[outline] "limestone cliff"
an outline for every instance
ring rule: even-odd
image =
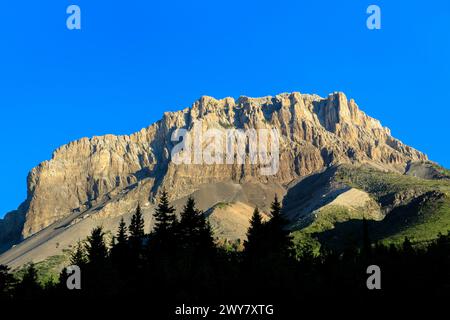
[[[174,199],[179,199],[197,190],[199,186],[207,183],[230,182],[241,184],[248,182],[273,183],[283,186],[301,177],[321,170],[333,164],[344,163],[369,163],[381,169],[403,173],[409,161],[426,161],[427,156],[392,137],[389,130],[361,111],[353,100],[348,100],[343,93],[333,93],[326,98],[296,93],[258,98],[241,97],[236,101],[230,98],[219,100],[209,97],[203,97],[194,103],[192,107],[176,112],[164,114],[163,119],[147,128],[129,136],[108,135],[100,137],[84,138],[61,147],[55,151],[50,161],[45,161],[31,171],[28,178],[28,203],[19,216],[22,236],[26,238],[55,222],[75,212],[83,212],[95,207],[99,216],[116,216],[129,211],[138,203],[151,203],[160,187],[167,187]],[[281,134],[280,157],[280,168],[277,174],[272,176],[262,176],[254,165],[248,163],[228,165],[175,165],[170,158],[175,143],[171,141],[171,135],[176,129],[183,128],[190,130],[199,122],[202,129],[215,128],[222,130],[226,128],[277,128]]]

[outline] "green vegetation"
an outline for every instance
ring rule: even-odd
[[[389,208],[390,212],[383,221],[370,221],[370,226],[374,240],[381,241],[386,244],[392,243],[397,244],[402,243],[406,236],[414,243],[427,242],[437,238],[439,233],[446,233],[450,228],[450,180],[429,180],[388,172],[382,172],[367,166],[356,167],[343,165],[338,168],[335,175],[336,180],[348,186],[366,191],[384,208]],[[354,222],[359,217],[352,216],[343,208],[332,208],[320,213],[314,223],[305,230],[318,233],[330,229],[331,225],[339,224],[338,229],[328,232],[329,238],[336,236],[351,238],[351,227],[360,228],[359,224]],[[346,218],[349,222],[345,223]]]
[[[294,249],[296,258],[300,260],[304,256],[309,254],[315,257],[320,257],[320,251],[322,247],[319,241],[309,233],[302,230],[292,232]]]
[[[432,163],[433,168],[437,170],[438,172],[447,177],[450,178],[450,170],[438,165],[434,163]]]
[[[393,301],[399,297],[407,298],[423,296],[438,298],[446,295],[450,286],[450,234],[441,235],[420,249],[414,248],[409,239],[404,239],[401,247],[386,246],[371,239],[372,234],[367,220],[349,220],[358,222],[360,228],[352,228],[362,235],[362,245],[355,245],[344,250],[334,250],[321,245],[306,231],[298,231],[291,234],[286,231],[287,223],[282,214],[281,204],[276,198],[271,207],[271,219],[264,222],[258,210],[254,212],[242,253],[231,245],[225,250],[214,241],[213,234],[204,214],[197,209],[194,199],[189,198],[178,220],[173,214],[173,208],[167,201],[167,195],[163,195],[155,213],[159,226],[150,234],[144,234],[142,215],[139,206],[129,227],[121,220],[115,239],[110,246],[101,227],[95,228],[84,242],[80,242],[71,255],[69,264],[77,264],[82,272],[81,290],[70,291],[67,287],[68,275],[63,271],[56,282],[43,282],[39,277],[38,268],[33,265],[27,266],[18,282],[11,278],[9,269],[0,265],[0,300],[12,301],[17,300],[24,301],[46,299],[57,302],[96,300],[102,298],[108,301],[145,298],[145,305],[154,313],[158,310],[167,312],[167,304],[219,304],[231,297],[236,301],[245,301],[250,298],[259,301],[274,301],[285,310],[291,308],[298,312],[298,305],[316,301],[336,301],[340,299],[355,302],[373,301],[373,293],[366,289],[367,266],[378,265],[383,267],[383,289],[377,296],[377,303]],[[339,208],[330,208],[334,220],[329,220],[325,213],[320,226],[326,228],[335,223],[334,228],[317,234],[319,240],[322,235],[335,230],[350,221],[339,222],[353,214]],[[59,258],[53,257],[47,264],[47,270],[60,262]]]
[[[67,252],[66,254],[53,256],[49,257],[45,260],[41,262],[34,264],[38,280],[41,285],[45,285],[49,283],[56,283],[58,280],[59,274],[63,268],[67,263],[69,259]],[[27,265],[14,272],[15,279],[22,280],[28,269],[31,264],[27,264]]]
[[[412,223],[407,223],[410,221],[405,221],[405,226],[392,235],[387,236],[383,240],[384,243],[390,243],[401,244],[405,237],[407,237],[414,243],[416,243],[420,246],[422,242],[427,242],[436,239],[439,233],[444,233],[448,230],[450,230],[450,198],[447,196],[441,199],[424,203],[422,208],[419,209],[417,220]]]
[[[225,209],[231,205],[230,203],[226,202],[220,202],[216,204],[215,207],[215,208],[220,209]]]
[[[393,172],[383,172],[367,166],[362,166],[358,167],[342,165],[338,169],[336,173],[337,180],[350,186],[366,191],[375,197],[379,201],[383,201],[383,196],[404,191],[416,191],[416,193],[436,190],[444,193],[450,196],[450,181],[444,180],[427,180],[405,175],[401,175]]]
[[[325,231],[333,228],[336,223],[344,222],[353,219],[363,219],[363,214],[357,211],[351,210],[347,207],[335,205],[331,205],[320,209],[315,214],[315,218],[312,224],[302,230],[307,233],[317,233]]]

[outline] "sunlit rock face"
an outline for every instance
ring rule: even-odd
[[[404,144],[391,136],[389,129],[382,127],[379,121],[366,115],[353,100],[348,100],[343,93],[333,93],[326,98],[294,92],[270,97],[256,98],[242,97],[235,101],[232,97],[219,100],[209,97],[202,97],[189,108],[176,112],[166,113],[160,121],[130,136],[120,136],[108,135],[100,137],[84,138],[61,147],[54,152],[51,160],[42,163],[31,171],[28,178],[28,203],[16,219],[9,219],[11,225],[23,227],[20,231],[22,237],[26,238],[55,222],[75,212],[82,212],[98,206],[97,214],[102,217],[120,215],[133,209],[138,203],[145,204],[153,202],[158,191],[162,188],[169,190],[173,200],[182,198],[198,190],[201,185],[220,182],[276,184],[283,187],[300,177],[322,170],[331,165],[341,163],[368,163],[378,168],[403,173],[409,161],[426,160],[426,155]],[[280,135],[279,170],[273,175],[260,175],[260,165],[247,161],[243,164],[191,164],[176,165],[171,160],[171,151],[178,142],[171,141],[172,133],[179,128],[192,131],[195,126],[203,132],[212,128],[220,130],[241,129],[277,129]],[[1,227],[6,230],[5,221]]]

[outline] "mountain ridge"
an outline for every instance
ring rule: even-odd
[[[174,112],[165,112],[161,120],[131,135],[107,135],[80,139],[57,148],[53,153],[51,160],[45,161],[30,171],[27,181],[28,196],[22,208],[7,218],[15,221],[15,231],[23,223],[20,236],[13,233],[13,242],[0,238],[0,243],[14,244],[33,235],[60,220],[74,213],[82,213],[97,207],[97,216],[114,217],[133,210],[138,202],[150,205],[161,188],[170,189],[174,201],[193,193],[201,186],[219,182],[258,185],[276,184],[284,187],[300,178],[319,171],[329,166],[341,163],[368,163],[382,170],[403,173],[410,161],[428,161],[428,156],[392,137],[389,129],[382,126],[380,122],[361,111],[353,99],[348,100],[344,93],[336,92],[325,98],[294,92],[259,98],[241,97],[236,100],[232,98],[217,99],[207,96],[201,97],[189,108]],[[224,129],[275,128],[281,132],[280,155],[280,169],[275,176],[260,176],[256,166],[249,163],[228,165],[173,165],[170,153],[175,143],[170,140],[171,135],[177,128],[192,130],[194,125],[199,125],[203,131],[211,128]],[[4,220],[0,220],[0,231],[13,229]],[[262,201],[251,199],[248,204]]]

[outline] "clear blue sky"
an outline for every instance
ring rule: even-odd
[[[450,73],[450,5],[448,0],[412,1],[349,0],[339,1],[233,1],[166,1],[43,0],[25,1],[4,1],[0,9],[0,128],[1,150],[0,217],[7,211],[15,209],[26,196],[26,178],[28,171],[42,161],[50,158],[53,149],[74,139],[107,133],[128,134],[147,126],[161,117],[162,112],[188,106],[201,95],[220,97],[245,95],[260,96],[292,91],[325,95],[334,91],[343,91],[357,102],[364,111],[392,129],[393,135],[428,154],[431,159],[449,167]],[[71,4],[80,5],[82,12],[82,31],[69,31],[66,27],[66,8]],[[382,11],[382,30],[371,31],[366,28],[366,8],[373,3],[379,5]]]

